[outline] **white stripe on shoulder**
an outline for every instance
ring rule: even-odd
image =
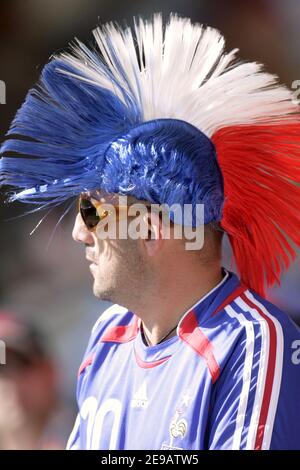
[[[257,320],[261,328],[261,347],[259,363],[259,367],[254,401],[247,439],[246,450],[253,450],[255,446],[255,443],[262,404],[263,396],[266,380],[268,359],[269,357],[269,331],[267,323],[265,319],[261,317],[256,309],[252,308],[239,297],[235,301],[239,307],[246,312],[249,312],[254,319]]]
[[[270,446],[272,435],[275,418],[281,385],[283,365],[284,343],[284,339],[282,327],[280,323],[276,317],[270,313],[264,305],[260,302],[247,290],[245,293],[246,297],[248,298],[261,309],[263,313],[271,319],[275,326],[277,343],[275,365],[274,378],[271,397],[269,407],[266,423],[264,436],[262,446],[262,450],[266,450],[270,448]]]
[[[278,320],[272,315],[269,312],[264,305],[260,302],[247,290],[244,294],[251,303],[258,307],[257,309],[251,306],[239,297],[235,300],[236,304],[246,312],[249,312],[254,319],[257,320],[261,328],[261,352],[259,362],[259,368],[254,402],[246,445],[246,449],[250,450],[254,449],[257,435],[260,416],[263,404],[264,391],[268,385],[266,382],[269,361],[270,341],[270,331],[268,323],[264,317],[259,312],[259,310],[272,321],[275,327],[276,335],[276,344],[270,345],[276,348],[276,357],[274,374],[271,395],[266,422],[264,428],[263,442],[261,448],[264,449],[269,449],[272,435],[279,394],[281,382],[283,357],[283,337],[282,328]]]
[[[252,323],[245,317],[243,313],[237,313],[230,305],[225,307],[226,313],[232,318],[236,318],[241,325],[245,327],[246,335],[246,340],[245,363],[243,370],[243,382],[240,396],[235,428],[233,437],[232,450],[240,450],[241,448],[242,431],[243,431],[246,412],[250,391],[251,377],[253,367],[254,347],[254,328]]]
[[[117,314],[123,314],[127,312],[129,310],[128,309],[117,304],[114,304],[102,312],[102,313],[94,325],[92,329],[92,333],[94,333],[98,327],[101,322],[110,318],[114,315]]]

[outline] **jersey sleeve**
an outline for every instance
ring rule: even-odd
[[[126,313],[127,309],[119,305],[115,304],[108,308],[101,314],[92,328],[90,337],[80,366],[78,371],[78,375],[76,391],[77,402],[79,410],[80,410],[81,395],[82,382],[83,382],[85,376],[85,372],[92,363],[99,339],[107,327],[116,317]],[[76,450],[81,448],[80,439],[80,412],[78,412],[74,425],[66,446],[66,450]]]
[[[71,433],[68,439],[66,447],[66,450],[79,450],[80,448],[80,414],[78,413]]]
[[[300,332],[296,326],[285,314],[279,315],[269,312],[271,304],[261,303],[257,298],[249,295],[249,301],[246,306],[241,302],[240,309],[227,308],[227,313],[238,321],[241,327],[241,334],[215,385],[212,396],[210,417],[207,432],[207,449],[226,449],[269,450],[300,449],[300,407],[299,403],[300,383],[299,367],[293,364],[292,358],[295,351],[291,348],[300,338]]]
[[[83,358],[78,371],[76,391],[77,404],[79,409],[80,409],[80,404],[81,386],[84,375],[85,369],[91,364],[93,357],[93,351],[95,346],[97,342],[97,330],[98,326],[101,322],[102,314],[97,321],[93,327]],[[81,448],[80,441],[80,411],[79,411],[76,417],[75,423],[72,430],[67,442],[66,450],[77,450]]]

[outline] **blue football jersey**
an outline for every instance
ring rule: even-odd
[[[114,305],[105,311],[94,326],[86,353],[79,371],[77,394],[79,412],[67,445],[68,449],[108,449],[112,450],[133,449],[176,449],[191,450],[214,449],[300,449],[300,331],[290,318],[275,306],[243,285],[234,273],[224,270],[225,275],[222,281],[187,311],[183,315],[177,328],[176,335],[158,345],[146,346],[141,336],[140,321],[135,314],[120,306]]]

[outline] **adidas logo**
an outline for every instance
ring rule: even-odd
[[[148,401],[147,394],[146,381],[144,381],[137,391],[136,391],[132,400],[131,401],[131,407],[134,408],[142,408],[144,409],[148,407]]]

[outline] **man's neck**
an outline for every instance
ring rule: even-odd
[[[196,303],[221,282],[224,277],[221,266],[217,266],[212,269],[203,269],[197,268],[185,275],[181,272],[170,275],[170,279],[166,279],[165,282],[161,282],[155,292],[149,292],[142,296],[141,303],[133,310],[142,321],[144,333],[147,339],[147,343],[153,345],[159,343],[166,334],[166,340],[176,334],[176,327],[183,315]],[[170,335],[167,333],[171,330]]]

